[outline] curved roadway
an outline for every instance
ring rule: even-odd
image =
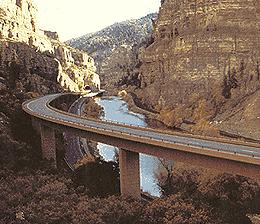
[[[77,137],[74,136],[69,133],[64,132],[63,135],[66,143],[65,146],[65,160],[69,167],[73,170],[75,169],[74,167],[77,162],[79,161],[87,154],[83,148],[82,145],[80,137],[77,136]],[[86,100],[86,98],[79,98],[71,105],[68,111],[70,113],[75,114],[80,116],[81,114],[81,109],[83,105]]]
[[[48,95],[28,101],[23,104],[23,109],[28,113],[35,117],[54,123],[56,123],[82,130],[92,131],[98,133],[99,130],[106,133],[108,137],[110,133],[119,133],[119,139],[121,134],[126,134],[141,140],[145,139],[162,142],[172,146],[173,149],[177,149],[173,146],[176,144],[194,148],[200,151],[198,154],[203,154],[203,150],[206,152],[212,150],[216,153],[223,153],[241,155],[245,157],[251,157],[256,165],[260,165],[260,144],[255,144],[239,142],[229,142],[226,140],[218,139],[212,140],[209,138],[198,138],[190,136],[173,135],[147,128],[142,128],[132,127],[127,125],[119,124],[97,120],[83,118],[79,116],[72,115],[68,113],[59,111],[53,108],[49,105],[51,101],[65,94],[54,94],[52,95]]]

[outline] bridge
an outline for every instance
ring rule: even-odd
[[[260,179],[260,144],[236,141],[218,138],[204,137],[196,136],[185,134],[173,134],[169,132],[147,128],[137,127],[98,120],[99,119],[90,119],[59,110],[51,105],[53,101],[58,99],[69,94],[58,94],[48,95],[27,101],[23,103],[23,110],[32,116],[32,121],[40,126],[41,135],[42,153],[43,158],[52,161],[53,166],[56,167],[56,158],[55,131],[64,132],[68,133],[72,136],[78,136],[120,148],[119,158],[121,195],[131,196],[135,198],[140,198],[140,178],[139,153],[145,154],[176,161],[182,162],[186,164],[215,169],[228,173],[241,175],[250,177]]]

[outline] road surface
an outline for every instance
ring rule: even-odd
[[[47,95],[24,103],[23,108],[25,111],[35,117],[55,123],[57,123],[82,130],[92,131],[96,133],[100,132],[107,133],[107,137],[111,134],[117,134],[123,138],[123,134],[131,136],[141,142],[146,141],[149,145],[149,139],[155,141],[165,143],[172,144],[174,149],[176,144],[198,149],[202,155],[204,151],[212,150],[220,154],[224,152],[227,153],[243,155],[244,156],[254,158],[254,164],[260,165],[260,145],[240,142],[228,142],[228,140],[220,139],[213,139],[213,140],[205,138],[189,136],[174,135],[153,129],[132,127],[127,125],[114,124],[114,123],[97,120],[83,118],[78,116],[73,116],[68,113],[61,112],[50,107],[49,103],[63,94],[55,94],[51,95]]]

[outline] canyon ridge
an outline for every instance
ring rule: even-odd
[[[119,90],[125,90],[133,96],[138,105],[157,114],[157,119],[171,127],[180,128],[197,134],[216,135],[220,132],[233,136],[259,140],[260,136],[260,71],[259,67],[260,49],[258,38],[260,30],[260,2],[253,0],[246,1],[242,0],[237,1],[229,0],[188,1],[164,0],[161,5],[157,19],[151,17],[148,23],[153,26],[151,32],[146,33],[146,43],[134,51],[118,50],[115,59],[130,60],[127,67],[119,77],[114,68],[113,59],[109,56],[107,66],[101,72],[107,79],[107,86],[114,86]],[[79,37],[77,47],[84,50],[84,41]]]

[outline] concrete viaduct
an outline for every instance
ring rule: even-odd
[[[66,132],[74,136],[78,136],[120,148],[119,158],[121,193],[122,195],[131,196],[135,198],[140,198],[140,180],[139,153],[141,153],[167,159],[181,162],[192,165],[220,170],[224,172],[246,176],[260,179],[260,144],[256,143],[249,143],[218,138],[202,137],[183,134],[172,134],[168,132],[146,128],[135,127],[126,125],[85,118],[66,112],[57,109],[50,105],[52,102],[60,97],[70,94],[53,94],[30,100],[23,104],[23,110],[32,116],[32,121],[40,125],[41,134],[42,154],[43,158],[49,160],[53,161],[53,166],[56,167],[56,158],[55,131]]]

